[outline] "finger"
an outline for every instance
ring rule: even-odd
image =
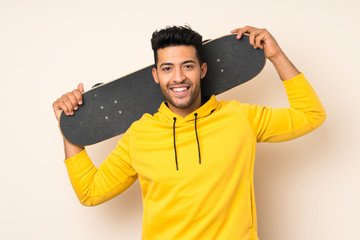
[[[70,92],[64,95],[63,95],[61,99],[63,103],[66,107],[66,111],[64,108],[65,113],[68,115],[72,115],[74,114],[74,110],[77,110],[78,108],[78,102],[75,96],[74,92],[79,90],[75,90],[72,92]]]
[[[74,111],[74,106],[71,100],[68,95],[64,95],[61,99],[60,105],[62,108],[62,109],[66,115],[73,115]]]
[[[233,34],[237,34],[236,38],[239,39],[241,38],[242,34],[240,31],[241,31],[241,28],[237,28],[233,30],[231,30],[232,35]]]
[[[81,92],[79,93],[83,93],[84,92],[84,88],[83,83],[79,83],[78,86],[78,88],[77,89]]]
[[[74,90],[72,91],[74,92],[72,92],[75,98],[76,103],[77,105],[81,105],[82,103],[82,96],[81,92],[83,92],[83,88],[82,90],[80,86],[80,89],[78,86],[78,89]]]
[[[53,104],[53,107],[54,111],[64,111],[64,107],[62,105],[62,101],[61,99],[57,99]]]
[[[238,34],[237,38],[238,37],[242,35],[242,30],[241,32],[242,28],[237,28],[231,31],[232,34]]]
[[[249,35],[249,44],[255,48],[256,50],[256,45],[255,40],[257,36],[257,33],[255,32],[251,32]]]
[[[264,32],[256,36],[255,40],[255,44],[256,48],[258,48],[263,49],[263,45],[265,38],[265,34]]]
[[[244,35],[242,34],[249,33],[250,33],[251,28],[250,26],[246,26],[242,28],[238,31],[238,35],[237,38],[240,39],[242,39],[240,38]]]
[[[71,92],[67,94],[67,96],[70,101],[71,107],[72,105],[72,110],[77,110],[78,108],[79,103],[82,101],[82,97],[80,92],[78,92],[80,91],[76,89]]]
[[[241,31],[241,37],[244,33],[245,34],[249,35],[249,37],[249,39],[251,34],[252,36],[252,33],[254,38],[256,35],[256,31],[259,30],[255,28],[250,26],[246,26],[242,28]]]
[[[62,110],[66,115],[69,115],[69,109],[67,105],[65,104],[63,99],[61,98],[57,99],[53,104],[53,107],[55,114],[57,118],[58,120],[59,118]]]
[[[60,117],[62,111],[60,106],[59,105],[59,99],[53,103],[53,108],[56,119],[59,121]]]
[[[242,28],[237,28],[231,31],[232,33],[237,34],[237,38],[236,36],[237,39],[241,39],[241,38],[243,34],[248,32],[251,27],[250,26],[246,26]]]

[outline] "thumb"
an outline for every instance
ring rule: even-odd
[[[85,92],[84,91],[83,83],[79,83],[77,88],[80,92],[81,93]]]

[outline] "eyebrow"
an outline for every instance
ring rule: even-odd
[[[163,65],[168,66],[173,66],[174,64],[169,62],[165,62],[161,64],[160,67],[165,66]],[[181,63],[183,65],[184,64],[191,63],[195,63],[195,61],[193,60],[187,60]]]

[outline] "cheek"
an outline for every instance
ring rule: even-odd
[[[165,86],[170,82],[171,76],[168,75],[170,74],[159,74],[158,77],[158,81],[160,85],[161,86]]]
[[[159,79],[159,85],[162,89],[166,89],[168,84],[168,82],[163,80],[162,78],[160,81]]]
[[[193,82],[194,85],[196,85],[200,84],[200,81],[202,76],[201,71],[195,71],[197,72],[193,72],[191,76],[191,78]]]

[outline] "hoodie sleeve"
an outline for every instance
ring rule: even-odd
[[[129,136],[126,132],[123,137],[112,152],[104,161],[99,168],[95,167],[85,150],[69,159],[65,160],[65,162],[70,180],[74,190],[81,204],[88,206],[92,206],[100,204],[116,196],[128,188],[137,179],[137,175],[131,165],[127,148],[129,139]]]
[[[248,105],[247,111],[249,120],[257,137],[257,142],[278,142],[290,140],[304,135],[312,131],[321,125],[325,121],[326,115],[325,111],[317,95],[302,73],[292,79],[283,82],[288,98],[290,108],[279,108],[261,107],[257,105]]]

